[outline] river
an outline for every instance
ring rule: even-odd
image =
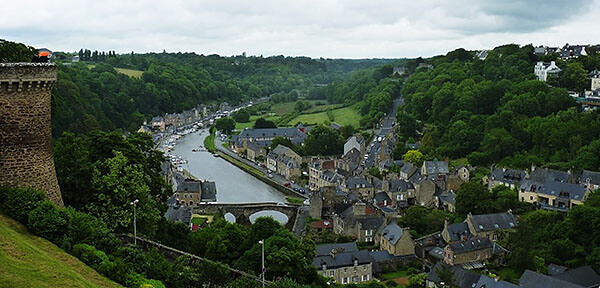
[[[286,202],[285,196],[280,192],[230,163],[219,157],[215,157],[210,153],[206,151],[192,152],[192,149],[196,149],[203,146],[204,139],[209,135],[207,128],[198,132],[189,134],[181,138],[171,153],[180,156],[184,159],[188,160],[188,164],[182,166],[201,181],[205,179],[216,182],[217,194],[217,203],[242,203],[265,202]]]

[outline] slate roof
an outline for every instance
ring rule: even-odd
[[[454,223],[447,226],[448,233],[450,237],[450,241],[453,242],[462,240],[463,235],[467,236],[467,240],[471,235],[467,222],[461,222],[459,223]]]
[[[525,270],[521,277],[519,281],[520,287],[527,288],[585,288],[585,287],[559,279],[549,276],[534,272],[530,270]]]
[[[404,192],[409,190],[410,189],[415,189],[414,185],[411,183],[407,181],[400,179],[396,179],[398,180],[394,180],[390,181],[390,191],[393,192]]]
[[[427,175],[438,174],[445,174],[449,173],[448,164],[447,162],[443,161],[433,160],[435,161],[425,161],[424,164],[425,168],[425,172]]]
[[[361,228],[364,230],[377,230],[384,224],[385,220],[383,217],[370,217],[368,218],[363,218],[357,219],[357,222],[361,224]]]
[[[498,229],[508,229],[512,228],[517,225],[517,221],[513,215],[508,213],[495,213],[491,214],[487,214],[475,215],[470,216],[471,222],[475,228],[476,232],[487,231],[492,231]]]
[[[496,181],[498,181],[511,184],[516,184],[522,181],[522,180],[526,178],[527,174],[525,171],[521,170],[501,168],[494,168],[490,175],[490,179]]]
[[[530,179],[539,182],[544,182],[548,180],[559,182],[569,182],[570,176],[571,175],[567,172],[556,170],[544,168],[538,168],[536,169],[530,173]]]
[[[177,186],[176,192],[182,193],[201,193],[202,189],[202,182],[197,180],[186,179],[181,183]]]
[[[374,198],[377,204],[382,203],[383,203],[386,201],[387,201],[386,203],[390,204],[392,203],[392,199],[388,196],[386,192],[380,192],[375,194]]]
[[[471,238],[470,240],[455,242],[448,244],[451,250],[456,254],[464,253],[493,247],[492,242],[486,237],[478,237],[476,238]]]
[[[403,166],[401,167],[400,172],[406,174],[409,178],[418,170],[416,166],[413,164],[409,162],[405,162]]]
[[[473,288],[475,284],[480,280],[481,274],[480,274],[463,269],[457,266],[452,266],[445,264],[440,261],[436,264],[428,274],[426,280],[436,283],[442,282],[436,273],[444,267],[452,272],[454,278],[458,287],[463,288]]]
[[[190,224],[192,214],[192,210],[190,206],[185,207],[181,207],[177,202],[174,194],[167,201],[168,208],[165,214],[165,218],[173,222],[182,222],[186,224]]]
[[[378,250],[370,252],[372,258],[377,262],[382,262],[394,259],[395,258],[393,255],[389,254],[389,252],[385,250]]]
[[[383,237],[387,240],[393,245],[395,245],[398,241],[402,235],[403,231],[403,229],[394,222],[392,221],[382,229],[382,237]]]
[[[505,281],[498,281],[485,275],[481,275],[479,279],[479,280],[474,287],[475,288],[519,288],[519,286]]]
[[[204,201],[216,201],[216,196],[217,192],[216,187],[216,183],[211,181],[205,181],[203,182],[202,183],[202,189],[201,200]]]
[[[552,276],[552,277],[585,287],[600,287],[600,276],[589,266],[584,266],[575,269],[571,269],[567,270],[563,273],[556,275]]]
[[[589,178],[589,180],[591,184],[596,184],[596,185],[600,184],[600,172],[584,170],[583,171],[580,177],[579,178],[579,182],[583,184],[587,182]]]
[[[288,138],[295,144],[301,144],[306,137],[311,127],[299,127],[285,128],[268,128],[250,129],[252,128],[244,129],[238,136],[239,139],[258,138],[274,138],[278,136]]]
[[[318,270],[325,264],[327,269],[343,267],[354,266],[354,261],[357,260],[358,264],[361,265],[375,262],[367,250],[360,250],[362,251],[336,253],[334,257],[330,255],[322,256],[316,256],[313,260],[313,264]]]
[[[444,258],[444,253],[445,253],[443,249],[439,247],[435,247],[429,251],[429,255],[435,258],[440,259],[440,260]]]
[[[564,198],[569,198],[569,199],[582,201],[586,193],[586,188],[580,185],[563,182],[548,180],[544,182],[538,182],[534,180],[526,180],[521,183],[520,188],[524,190],[548,195],[559,196],[563,195]]]
[[[346,243],[339,243],[325,244],[321,244],[316,246],[316,256],[329,255],[333,249],[338,249],[338,251],[351,252],[357,252],[358,250],[357,246],[355,242],[348,242]]]
[[[443,192],[439,197],[440,201],[443,203],[448,203],[455,204],[456,195],[454,192],[450,191],[446,192]]]
[[[371,183],[370,183],[363,177],[357,176],[353,176],[355,177],[350,177],[346,179],[346,187],[350,189],[363,188],[371,188],[373,187]]]

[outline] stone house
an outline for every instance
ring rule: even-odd
[[[356,224],[355,226],[356,230],[355,234],[357,235],[357,242],[374,243],[378,243],[379,238],[377,232],[385,223],[384,217],[369,217],[367,218],[360,218],[356,220]]]
[[[497,213],[476,215],[468,214],[465,221],[469,228],[470,233],[477,237],[484,237],[488,238],[492,241],[503,238],[508,230],[512,229],[518,224],[515,218],[509,210],[509,213]]]
[[[300,167],[301,165],[302,157],[300,156],[291,149],[283,145],[279,145],[267,155],[267,168],[272,171],[274,171],[283,176],[287,179],[291,179],[292,177],[301,175]]]
[[[344,154],[336,164],[337,168],[350,173],[354,172],[360,165],[361,160],[362,156],[361,151],[355,148],[352,148],[348,153]]]
[[[405,162],[403,166],[401,167],[400,172],[400,178],[404,180],[407,180],[411,178],[415,173],[418,169],[415,165],[409,162]]]
[[[473,237],[473,235],[470,230],[469,226],[466,222],[454,223],[450,224],[446,218],[444,228],[441,233],[442,237],[446,243],[450,243],[462,241],[465,241]]]
[[[152,118],[151,122],[151,126],[152,128],[160,131],[163,132],[165,131],[165,121],[163,117],[159,116],[156,116]]]
[[[344,179],[344,177],[336,172],[337,171],[330,170],[326,170],[321,173],[319,179],[318,177],[316,186],[318,190],[324,187],[335,186],[340,186]]]
[[[600,172],[591,171],[585,170],[584,169],[581,175],[580,175],[577,182],[587,188],[590,192],[597,191],[600,186]]]
[[[355,243],[341,243],[337,244],[325,244],[317,246],[317,253],[313,260],[313,265],[318,271],[324,277],[333,279],[336,283],[341,284],[359,283],[371,281],[373,278],[373,264],[374,260],[369,252],[365,250],[358,250]]]
[[[482,263],[493,256],[493,244],[488,237],[475,237],[468,240],[449,243],[444,249],[444,262],[449,265],[455,265],[471,263]]]
[[[316,191],[323,187],[319,185],[319,180],[321,177],[323,172],[329,170],[334,170],[336,166],[335,160],[331,159],[313,159],[309,166],[309,189],[312,191]]]
[[[456,211],[456,205],[455,207],[456,198],[456,193],[455,193],[451,190],[451,191],[443,192],[439,195],[435,197],[438,199],[436,208],[439,209],[453,213],[457,212]]]
[[[358,239],[362,237],[360,234],[364,234],[368,233],[367,230],[371,230],[369,224],[357,229],[358,221],[362,219],[366,219],[383,218],[379,215],[377,215],[373,207],[363,202],[358,201],[356,202],[338,206],[344,208],[344,210],[338,213],[336,212],[333,216],[334,234],[343,234]]]
[[[448,164],[446,161],[439,161],[436,159],[432,160],[434,161],[424,161],[422,166],[421,169],[421,174],[425,176],[443,176],[448,175],[449,171]]]
[[[380,234],[380,249],[386,250],[392,255],[398,256],[414,254],[415,250],[415,244],[409,232],[409,228],[402,228],[395,223],[395,221],[393,221],[381,229]]]
[[[382,191],[386,192],[392,201],[394,207],[406,208],[410,205],[414,204],[414,200],[416,196],[415,188],[413,184],[405,180],[401,179],[391,180],[392,181],[384,180],[382,182]]]
[[[248,142],[246,146],[246,155],[247,159],[253,162],[258,162],[261,157],[264,159],[266,156],[266,150],[264,147],[252,142]]]
[[[193,179],[185,179],[182,183],[178,185],[174,195],[176,200],[178,201],[181,206],[193,206],[198,204],[204,202],[216,201],[216,187],[215,182],[195,180]]]
[[[345,179],[343,183],[342,187],[345,192],[356,194],[364,199],[372,199],[374,196],[374,186],[368,181],[364,177],[358,176],[352,176]]]
[[[434,181],[428,178],[425,178],[414,184],[415,190],[415,204],[423,206],[433,207],[436,205],[435,202],[436,184]]]
[[[527,172],[522,170],[510,169],[505,168],[493,167],[491,172],[487,180],[487,185],[490,190],[499,185],[503,185],[512,189],[520,187],[520,182],[526,179],[528,176]]]
[[[550,210],[567,211],[576,205],[582,205],[587,198],[590,192],[585,186],[563,182],[555,181],[548,179],[542,182],[530,179],[522,181],[518,195],[520,201],[534,204],[539,206],[540,208]]]

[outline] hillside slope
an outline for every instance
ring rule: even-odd
[[[94,270],[45,239],[35,236],[28,232],[26,227],[0,213],[0,288],[9,287],[123,287],[100,275]]]

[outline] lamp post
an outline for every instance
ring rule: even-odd
[[[262,249],[262,266],[261,270],[262,282],[262,287],[264,288],[265,286],[265,275],[266,269],[264,261],[264,244],[265,244],[264,240],[265,239],[259,241],[259,242],[262,246],[261,251]]]
[[[134,246],[137,246],[137,241],[136,224],[136,205],[139,201],[140,200],[136,199],[129,204],[132,205],[133,205],[134,211],[134,222],[133,220],[134,228]]]

